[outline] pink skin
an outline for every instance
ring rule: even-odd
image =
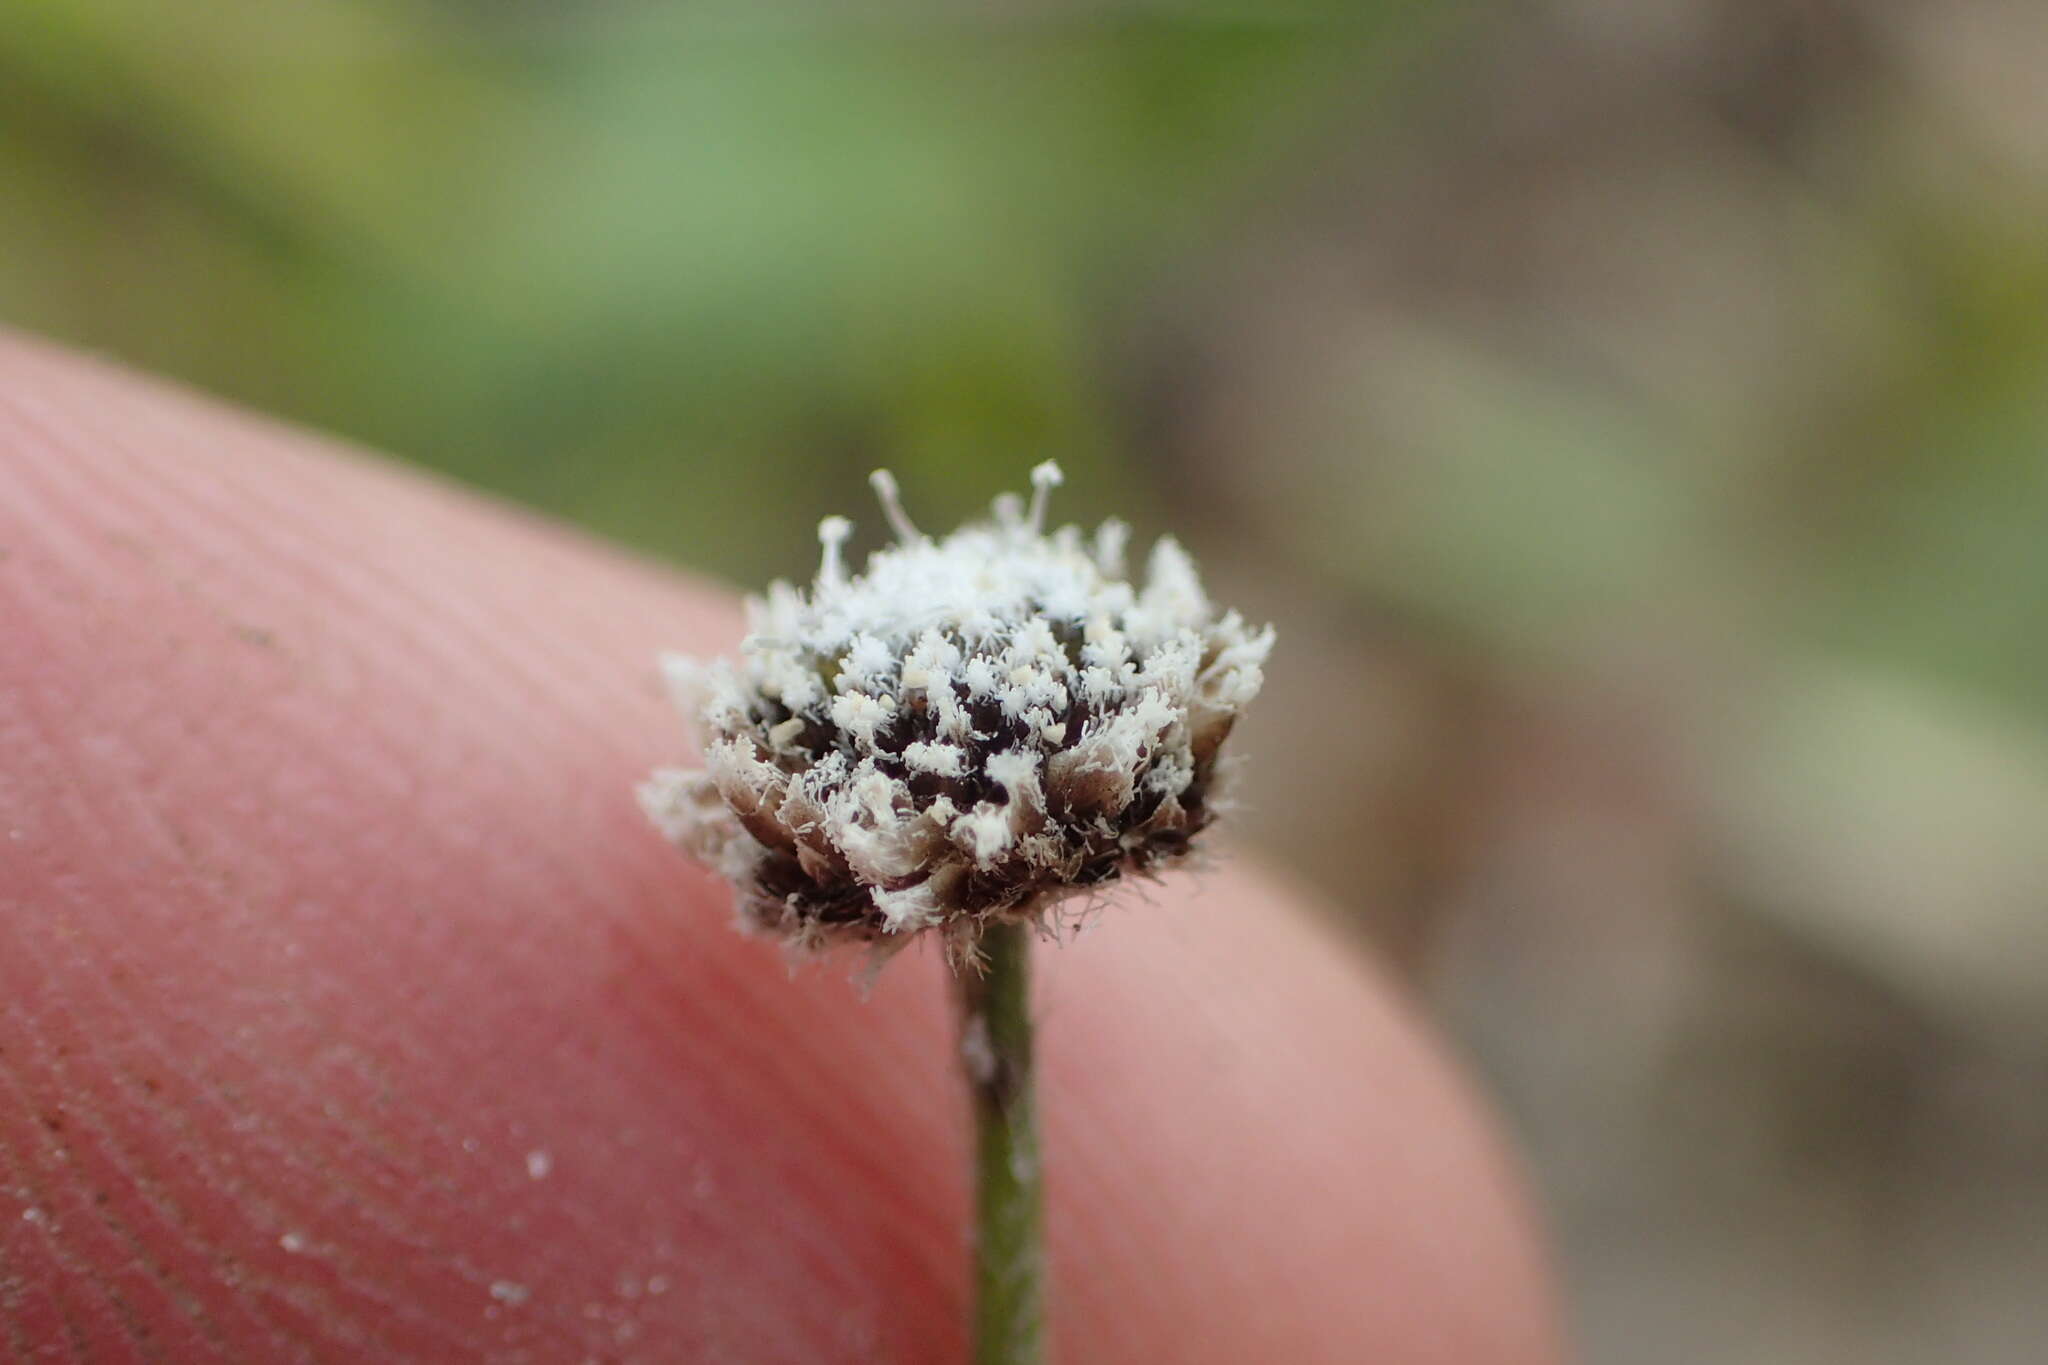
[[[683,735],[654,681],[657,649],[729,650],[738,618],[727,595],[357,454],[41,346],[0,337],[0,1360],[956,1362],[964,1357],[965,1122],[936,955],[905,954],[863,1000],[844,962],[789,973],[775,949],[729,930],[724,890],[655,837],[629,794],[645,769],[683,757]],[[1261,876],[1231,870],[1124,899],[1075,943],[1040,957],[1058,1361],[1539,1365],[1559,1359],[1545,1279],[1515,1185],[1492,1135],[1435,1047],[1374,975]]]

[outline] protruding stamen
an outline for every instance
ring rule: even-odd
[[[1034,489],[1029,515],[1029,529],[1034,533],[1042,533],[1051,489],[1064,483],[1063,475],[1055,462],[1048,460],[1035,467],[1030,473]]]
[[[837,515],[824,518],[819,524],[818,537],[823,547],[821,564],[818,577],[821,585],[837,586],[843,582],[844,574],[842,556],[842,547],[852,533],[853,525],[849,519]]]
[[[1019,531],[1023,528],[1024,502],[1020,495],[1014,493],[1007,492],[997,495],[993,502],[993,513],[999,526],[1008,531]]]
[[[869,481],[892,528],[901,542],[908,546],[923,538],[908,517],[901,503],[898,486],[892,474],[884,469],[876,469],[870,476]]]
[[[1122,577],[1125,571],[1125,552],[1131,528],[1121,521],[1113,518],[1104,521],[1098,528],[1095,540],[1094,555],[1098,568],[1108,577]]]

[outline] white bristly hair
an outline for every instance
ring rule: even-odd
[[[1050,460],[1031,471],[1032,499],[997,498],[992,521],[970,524],[937,541],[916,531],[886,470],[870,478],[896,540],[849,578],[842,558],[852,523],[834,516],[820,523],[821,562],[808,593],[779,582],[748,604],[750,630],[738,663],[665,659],[671,686],[705,740],[702,768],[660,770],[640,790],[648,814],[670,838],[735,881],[742,921],[808,947],[848,938],[878,943],[936,926],[963,952],[989,921],[1034,918],[1066,894],[1179,860],[1216,809],[1217,747],[1260,686],[1274,634],[1212,607],[1187,554],[1170,538],[1154,545],[1142,587],[1123,578],[1127,527],[1107,521],[1086,546],[1076,527],[1045,531],[1050,495],[1063,476]]]

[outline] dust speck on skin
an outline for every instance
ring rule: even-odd
[[[523,1304],[530,1296],[531,1291],[527,1286],[507,1280],[497,1280],[492,1282],[489,1290],[491,1297],[499,1302],[512,1306]]]
[[[269,629],[253,625],[238,623],[232,628],[235,636],[244,642],[258,647],[272,647],[275,643],[275,636]]]
[[[306,1249],[306,1240],[301,1234],[294,1232],[288,1232],[279,1237],[279,1245],[286,1252],[292,1254],[302,1254]]]
[[[960,1052],[969,1073],[978,1083],[985,1085],[993,1080],[996,1069],[996,1058],[985,1016],[977,1013],[967,1020],[961,1034]]]
[[[537,1181],[546,1179],[551,1172],[553,1164],[551,1154],[542,1148],[527,1152],[525,1159],[526,1170],[530,1179]]]
[[[153,561],[156,553],[142,538],[131,533],[120,531],[110,531],[105,538],[108,545],[146,561]]]

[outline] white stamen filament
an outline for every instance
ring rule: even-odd
[[[818,535],[823,548],[819,579],[822,585],[837,586],[844,582],[842,555],[842,547],[851,534],[854,525],[849,519],[837,515],[824,518],[819,524]]]
[[[1094,557],[1099,568],[1106,576],[1121,577],[1124,573],[1124,555],[1130,532],[1129,525],[1111,518],[1100,525],[1095,538]]]
[[[871,473],[869,480],[888,521],[901,543],[907,546],[915,544],[923,538],[909,518],[902,505],[897,482],[887,469],[877,469]]]
[[[1064,483],[1063,476],[1056,462],[1048,460],[1035,467],[1031,472],[1031,478],[1034,488],[1029,514],[1029,530],[1034,534],[1042,534],[1051,489]]]

